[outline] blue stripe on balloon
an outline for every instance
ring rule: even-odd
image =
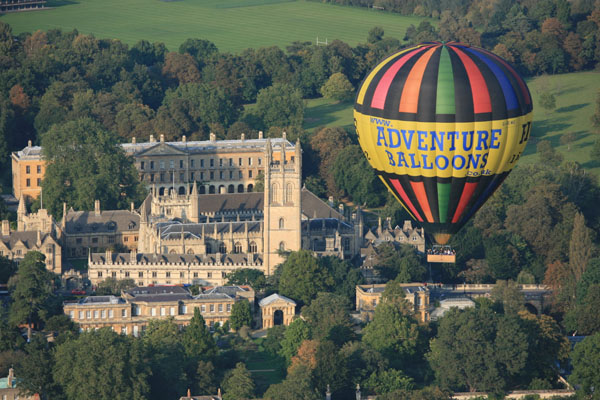
[[[468,47],[464,47],[465,50],[475,55],[486,64],[497,78],[503,91],[507,107],[507,110],[512,110],[518,108],[519,106],[518,100],[510,81],[502,69],[488,57],[480,52]]]

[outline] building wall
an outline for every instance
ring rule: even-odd
[[[375,284],[371,285],[356,285],[356,310],[360,312],[367,319],[371,319],[376,307],[381,301],[381,297],[385,288],[386,284]],[[413,311],[415,316],[421,323],[429,321],[430,294],[428,289],[424,288],[422,290],[418,290],[411,293],[406,293],[405,298],[413,307]],[[416,289],[423,286],[418,283],[408,283],[400,285],[404,288],[411,289]]]
[[[19,157],[18,153],[12,153],[11,159],[13,179],[13,193],[15,198],[19,199],[24,196],[27,201],[37,198],[41,192],[41,182],[43,179],[46,167],[45,162],[40,158],[30,159],[26,157]]]

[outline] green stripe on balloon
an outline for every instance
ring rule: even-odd
[[[440,223],[445,223],[447,220],[447,216],[448,206],[450,197],[451,183],[439,183],[438,181],[437,185],[438,199],[439,215]]]
[[[447,47],[443,46],[440,58],[438,76],[436,102],[436,114],[456,114],[455,105],[454,98],[455,100],[454,85],[454,76],[449,53]]]

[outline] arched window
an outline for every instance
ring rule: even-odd
[[[213,185],[212,184],[209,188],[209,194],[215,194],[215,186]]]
[[[285,241],[284,243],[283,241],[279,243],[279,250],[281,251],[285,251]]]
[[[285,225],[285,223],[284,218],[280,218],[279,221],[279,229],[284,229]]]
[[[187,252],[187,254],[191,254],[190,255],[194,254],[194,253],[193,249],[188,249]]]
[[[206,189],[204,185],[201,185],[199,188],[199,193],[202,194],[206,194]]]
[[[235,193],[235,188],[233,184],[230,184],[228,187],[228,193]]]
[[[244,186],[243,184],[239,184],[237,190],[238,193],[243,193],[244,191]]]
[[[271,186],[271,199],[272,203],[279,203],[279,187],[277,183],[273,183]]]
[[[186,190],[184,186],[180,186],[178,192],[179,195],[184,195],[186,194]]]
[[[248,184],[247,188],[247,192],[253,192],[253,186],[252,184]]]
[[[255,242],[253,240],[251,243],[250,241],[249,248],[249,252],[252,253],[256,253],[257,251],[257,246]]]
[[[162,188],[159,188],[159,196],[164,196],[165,191],[164,187],[160,187]]]
[[[293,195],[292,197],[293,191],[293,185],[289,183],[286,185],[285,202],[286,203],[291,203],[293,200]]]
[[[169,254],[176,254],[176,253],[175,249],[173,249],[169,251]]]
[[[225,243],[221,242],[219,246],[219,253],[223,253],[221,254],[227,253],[227,247]]]
[[[237,242],[235,243],[234,252],[239,254],[240,253],[242,252],[242,246],[240,242]]]

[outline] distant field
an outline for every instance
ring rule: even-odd
[[[589,117],[594,113],[595,96],[600,87],[600,72],[581,72],[574,73],[539,77],[529,80],[528,84],[534,101],[534,118],[532,138],[527,147],[520,163],[536,162],[537,158],[536,151],[536,142],[542,140],[550,140],[553,146],[564,155],[566,160],[577,161],[586,169],[600,176],[600,160],[591,160],[589,153],[591,145],[600,134],[595,134]],[[305,116],[304,129],[311,130],[322,125],[352,127],[352,103],[340,104],[324,99],[308,100]],[[548,113],[539,105],[537,100],[543,88],[547,88],[555,94],[557,107],[554,111]],[[560,135],[569,132],[575,133],[576,139],[569,147],[560,144]]]
[[[339,39],[351,45],[366,42],[368,30],[377,25],[384,28],[386,36],[402,39],[408,26],[412,24],[417,25],[423,18],[402,16],[370,9],[346,7],[300,0],[130,0],[51,0],[46,4],[53,9],[8,14],[1,16],[0,20],[10,24],[15,33],[61,28],[69,31],[76,28],[81,33],[92,34],[99,38],[117,38],[131,45],[142,39],[152,42],[163,42],[174,52],[186,38],[198,38],[210,40],[222,51],[239,52],[247,48],[256,48],[275,45],[283,48],[295,41],[310,41]]]

